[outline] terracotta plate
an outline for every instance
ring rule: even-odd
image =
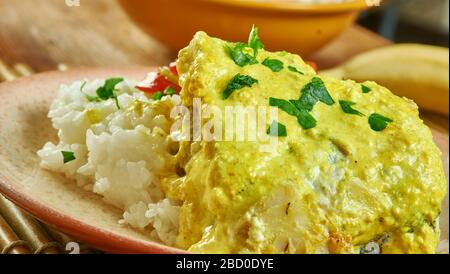
[[[101,197],[78,188],[75,183],[60,175],[43,170],[39,166],[39,159],[35,153],[49,140],[55,140],[56,135],[47,116],[49,105],[54,97],[59,86],[80,79],[88,79],[105,78],[113,76],[124,76],[134,79],[143,79],[150,68],[128,68],[126,69],[81,69],[65,72],[53,72],[36,75],[11,82],[0,84],[0,192],[39,219],[61,231],[73,236],[81,241],[103,250],[116,253],[180,253],[184,251],[164,246],[151,241],[148,231],[132,229],[118,224],[121,215],[121,211],[103,202]],[[448,176],[448,135],[435,131],[435,138],[443,153],[446,170]],[[442,233],[448,239],[448,197],[443,210]]]

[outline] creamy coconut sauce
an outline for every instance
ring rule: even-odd
[[[359,252],[361,246],[371,242],[380,243],[382,253],[399,253],[434,252],[439,239],[439,230],[436,220],[440,212],[440,205],[447,189],[439,151],[433,142],[431,132],[419,118],[417,106],[411,101],[394,95],[386,89],[372,82],[363,83],[371,92],[363,93],[361,84],[321,77],[335,104],[329,105],[318,102],[310,113],[317,121],[316,127],[305,130],[299,124],[296,118],[279,109],[279,122],[286,126],[287,137],[280,137],[275,154],[260,152],[260,142],[183,142],[177,155],[178,166],[184,173],[163,180],[162,187],[168,197],[181,203],[177,246],[195,252],[227,253],[231,252],[272,253],[346,253]],[[317,74],[299,56],[283,52],[273,53],[260,49],[257,59],[259,63],[242,67],[235,64],[225,49],[225,45],[234,45],[199,32],[188,47],[180,52],[177,67],[180,74],[181,97],[184,104],[191,107],[193,98],[201,98],[203,102],[221,108],[234,105],[253,106],[269,106],[269,97],[287,100],[299,99],[302,90]],[[237,73],[250,76],[259,81],[255,85],[234,91],[227,100],[222,94],[230,81]],[[378,113],[392,120],[383,131],[372,131],[367,118],[373,113]],[[351,115],[342,110],[338,100],[353,101],[355,108],[365,116]],[[281,61],[285,65],[281,71],[275,72],[261,64],[267,57]],[[288,66],[294,67],[305,75],[288,70]]]

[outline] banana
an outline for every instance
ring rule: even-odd
[[[388,88],[394,93],[414,100],[421,108],[448,115],[449,113],[449,52],[448,48],[444,48],[417,44],[397,44],[390,46],[384,47],[360,54],[336,68],[320,72],[321,75],[331,76],[343,79],[352,79],[359,82],[363,82],[368,80],[373,81]]]

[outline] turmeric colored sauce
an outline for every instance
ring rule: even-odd
[[[168,196],[182,204],[177,246],[193,252],[212,253],[349,253],[360,252],[367,243],[376,242],[384,253],[433,253],[439,241],[439,227],[436,222],[447,189],[439,150],[433,142],[431,132],[419,118],[417,106],[410,100],[393,95],[390,91],[372,82],[364,83],[371,91],[364,93],[360,84],[350,81],[341,81],[319,76],[336,104],[330,105],[318,102],[310,113],[317,121],[317,126],[306,130],[300,126],[296,118],[279,109],[279,122],[286,126],[287,136],[279,139],[275,154],[260,152],[260,142],[183,142],[177,157],[180,167],[186,172],[182,176],[165,180],[162,186]],[[182,87],[181,96],[184,105],[191,106],[193,98],[201,98],[204,103],[222,108],[233,105],[254,106],[267,106],[270,97],[288,100],[299,98],[301,89],[317,76],[315,71],[298,56],[283,52],[273,53],[260,49],[257,59],[259,63],[242,67],[235,64],[226,51],[225,45],[232,47],[231,43],[208,37],[204,32],[198,32],[188,47],[180,52],[177,66]],[[251,76],[259,81],[252,86],[239,89],[224,101],[223,92],[230,80],[238,73]],[[385,129],[378,131],[372,130],[367,118],[375,112],[392,120]],[[362,115],[352,115],[344,112],[339,104],[340,100],[351,101]],[[267,58],[280,60],[285,66],[277,73],[261,63]],[[300,73],[289,70],[288,66],[295,67]]]

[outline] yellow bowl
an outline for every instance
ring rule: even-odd
[[[328,43],[354,22],[359,12],[367,8],[366,1],[359,0],[338,4],[301,4],[281,0],[275,1],[237,0],[120,0],[121,5],[133,20],[145,31],[172,49],[177,50],[186,46],[196,31],[202,30],[213,36],[219,37],[231,41],[246,41],[250,29],[253,24],[259,27],[261,38],[269,50],[285,50],[305,55],[312,53]]]

